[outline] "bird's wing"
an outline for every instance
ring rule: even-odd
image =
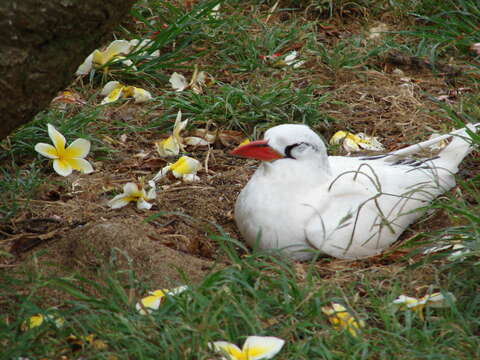
[[[428,170],[420,169],[415,172],[410,172],[410,165],[392,166],[381,161],[374,162],[374,166],[354,158],[332,157],[331,165],[336,175],[328,185],[317,188],[309,198],[318,200],[309,202],[316,209],[308,219],[305,226],[306,237],[309,244],[327,254],[335,257],[352,259],[372,256],[382,252],[396,240],[403,230],[420,216],[421,212],[416,210],[427,205],[429,201],[443,191],[432,180],[433,175]],[[352,170],[342,172],[343,168]]]

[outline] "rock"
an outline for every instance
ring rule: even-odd
[[[5,0],[0,3],[0,31],[2,38],[0,45],[0,93],[4,94],[0,100],[0,111],[2,118],[0,125],[0,139],[4,138],[16,128],[28,122],[40,111],[48,106],[55,94],[70,84],[77,68],[92,51],[100,46],[105,35],[110,35],[113,28],[125,18],[134,2],[130,1],[104,0],[106,1],[88,0],[77,1],[69,0],[21,0]]]

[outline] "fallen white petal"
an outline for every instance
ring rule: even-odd
[[[176,72],[174,72],[171,76],[169,80],[170,83],[173,89],[178,92],[185,90],[189,85],[186,79],[183,75]]]
[[[93,65],[93,51],[78,68],[76,71],[75,75],[78,76],[83,76],[89,74],[92,69]]]

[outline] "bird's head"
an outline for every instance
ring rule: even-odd
[[[245,145],[240,146],[233,150],[231,154],[243,157],[266,161],[270,161],[282,158],[288,158],[299,159],[307,156],[311,154],[326,154],[326,149],[324,144],[320,137],[307,126],[298,124],[283,124],[269,129],[265,132],[264,139],[251,142]]]

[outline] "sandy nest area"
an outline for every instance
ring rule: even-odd
[[[233,219],[233,207],[238,194],[257,166],[257,162],[231,157],[229,153],[245,135],[237,134],[230,144],[215,143],[211,148],[190,149],[190,154],[202,162],[203,168],[198,174],[201,180],[190,185],[170,178],[161,181],[153,208],[148,211],[137,210],[133,204],[118,210],[109,210],[107,203],[121,188],[123,184],[140,176],[150,177],[166,165],[166,161],[158,156],[152,143],[163,135],[151,132],[128,133],[125,138],[106,138],[117,150],[108,161],[93,161],[95,172],[89,175],[75,174],[65,179],[52,173],[26,210],[21,211],[11,222],[0,226],[0,249],[15,256],[0,258],[0,266],[7,269],[32,260],[32,254],[36,253],[35,262],[46,264],[42,269],[62,276],[80,271],[85,277],[112,262],[121,267],[132,267],[140,278],[162,286],[168,286],[172,282],[183,282],[181,271],[193,282],[200,280],[205,273],[229,263],[219,246],[220,226],[230,238],[241,240]],[[388,151],[428,138],[432,131],[444,132],[449,130],[448,122],[428,111],[437,107],[425,93],[441,96],[449,91],[442,76],[435,76],[428,70],[403,66],[404,76],[375,71],[339,72],[330,91],[335,91],[335,99],[348,105],[325,104],[324,112],[340,121],[327,128],[320,125],[315,129],[327,139],[337,130],[363,131],[380,137]],[[131,104],[118,108],[107,108],[101,120],[106,121],[127,111],[137,122],[148,122],[150,116],[143,108]],[[402,239],[410,238],[417,231],[437,229],[449,224],[446,216],[431,216],[427,220],[406,232]],[[405,254],[405,250],[399,250],[386,257],[348,263],[349,267],[363,268],[391,262]],[[460,177],[467,178],[478,172],[479,165],[478,156],[470,156],[465,162]],[[318,263],[326,275],[346,262],[329,259]],[[404,77],[411,77],[414,81],[405,81]]]

